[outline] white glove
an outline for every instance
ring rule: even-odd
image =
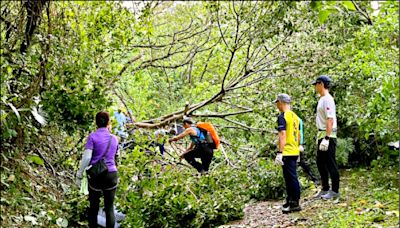
[[[80,193],[84,195],[88,195],[89,194],[88,189],[88,180],[86,176],[86,175],[81,179],[80,183],[81,181],[80,189]]]
[[[304,152],[304,148],[303,145],[300,145],[299,147],[299,151],[302,152]]]
[[[324,140],[323,138],[319,146],[319,150],[322,151],[327,151],[329,146],[329,140],[328,140],[324,138]]]
[[[277,153],[275,160],[275,164],[280,165],[284,165],[282,158],[283,158],[282,153]]]
[[[83,175],[78,173],[80,172],[77,172],[75,181],[76,185],[80,188],[81,184],[82,176]]]
[[[82,178],[76,177],[76,178],[75,182],[78,187],[79,187],[80,189],[81,185]]]
[[[300,161],[300,156],[299,154],[296,162],[299,163]]]

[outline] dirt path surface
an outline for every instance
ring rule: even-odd
[[[306,222],[302,215],[298,212],[289,214],[283,214],[281,211],[281,205],[284,203],[280,201],[268,201],[264,202],[258,202],[251,204],[247,205],[245,209],[245,217],[241,220],[233,221],[226,225],[220,226],[220,228],[240,228],[249,227],[253,228],[257,227],[296,227],[301,224],[301,226],[307,226]]]

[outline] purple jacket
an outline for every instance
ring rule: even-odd
[[[98,128],[96,132],[92,132],[89,136],[87,140],[86,147],[84,148],[93,150],[92,157],[90,163],[91,166],[96,163],[104,157],[108,143],[111,134],[106,127],[102,128]],[[116,136],[112,135],[111,143],[105,160],[109,172],[114,172],[118,170],[115,163],[115,157],[118,147],[118,140]]]

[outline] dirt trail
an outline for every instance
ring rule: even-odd
[[[301,200],[302,211],[288,214],[283,214],[281,211],[281,206],[285,201],[271,201],[257,202],[249,203],[244,210],[245,214],[244,218],[240,220],[233,221],[218,228],[242,228],[275,227],[312,227],[312,221],[307,221],[307,213],[311,213],[314,207],[324,206],[324,203],[320,200],[313,198],[312,195],[317,190],[314,190],[308,193],[311,194],[302,199]],[[338,203],[332,201],[327,204]]]
[[[228,228],[257,227],[296,227],[300,221],[305,225],[301,215],[299,213],[285,214],[281,213],[281,209],[282,201],[267,201],[265,202],[257,202],[246,206],[245,211],[245,215],[243,219],[231,222],[226,225],[220,226],[220,228]]]

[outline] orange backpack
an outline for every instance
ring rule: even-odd
[[[205,131],[208,133],[206,137],[206,139],[209,143],[214,144],[213,147],[213,149],[218,149],[220,144],[220,139],[216,130],[213,125],[209,122],[198,122],[195,126],[201,130]]]

